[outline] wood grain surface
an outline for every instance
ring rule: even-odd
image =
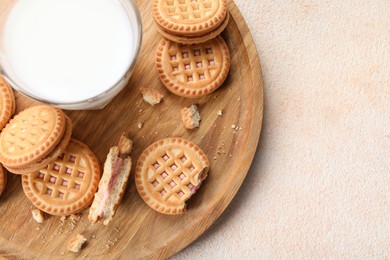
[[[170,216],[157,213],[146,205],[137,193],[134,183],[134,171],[132,171],[127,191],[112,223],[106,227],[101,224],[91,225],[87,220],[88,211],[83,211],[79,220],[74,225],[69,218],[62,225],[59,217],[46,216],[44,224],[37,224],[31,217],[32,206],[23,193],[19,176],[8,174],[9,182],[4,193],[0,198],[0,255],[13,259],[28,259],[32,258],[51,259],[58,257],[72,258],[81,257],[96,259],[161,259],[173,255],[188,245],[207,229],[222,213],[239,189],[249,169],[259,140],[263,113],[263,91],[261,71],[257,54],[251,35],[242,17],[233,1],[228,1],[231,20],[222,35],[228,45],[231,55],[231,68],[229,76],[223,86],[209,96],[193,100],[178,97],[168,92],[162,85],[155,72],[154,55],[157,44],[161,37],[156,31],[151,14],[151,1],[140,1],[136,2],[140,9],[143,25],[143,42],[140,55],[130,82],[126,88],[104,109],[93,111],[66,111],[73,121],[73,137],[86,143],[103,163],[110,147],[114,145],[122,132],[127,132],[134,141],[135,149],[132,156],[135,163],[142,151],[150,144],[159,139],[170,136],[178,136],[189,139],[201,147],[209,158],[211,163],[209,176],[189,202],[187,212],[180,216]],[[181,123],[180,109],[193,103],[198,104],[202,118],[201,127],[192,131],[186,130]],[[161,90],[165,96],[163,103],[153,107],[143,101],[139,91],[140,87],[152,87]],[[66,251],[66,246],[69,239],[79,233],[83,234],[88,240],[85,246],[78,255]],[[36,103],[17,93],[17,111]],[[219,110],[223,110],[223,116],[218,115]],[[142,128],[138,128],[139,123],[143,124]]]

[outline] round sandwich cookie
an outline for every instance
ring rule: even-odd
[[[192,45],[184,45],[173,42],[166,39],[162,39],[157,47],[155,64],[158,74],[164,86],[173,93],[179,96],[190,98],[198,98],[211,93],[223,84],[229,72],[230,66],[230,56],[228,48],[222,37],[219,36],[204,43]]]
[[[33,166],[50,155],[57,147],[65,147],[70,138],[71,126],[70,120],[66,116],[60,109],[45,105],[38,105],[26,109],[15,116],[7,125],[0,134],[0,162],[13,173],[17,173],[12,169],[25,169],[34,170]],[[55,157],[50,159],[54,161]]]
[[[185,211],[186,201],[195,193],[207,176],[209,169],[209,163],[208,159],[202,150],[190,141],[180,138],[167,138],[158,141],[149,146],[141,155],[137,163],[135,177],[136,188],[144,201],[153,209],[161,213],[174,215],[181,214]]]
[[[15,99],[14,94],[12,89],[0,74],[0,131],[4,128],[7,123],[14,113],[15,111]]]
[[[7,174],[6,172],[0,164],[0,197],[4,191],[7,181]]]
[[[18,174],[28,174],[33,171],[36,171],[40,169],[45,168],[48,164],[52,162],[56,159],[63,153],[67,146],[71,138],[72,132],[72,123],[71,119],[67,116],[65,115],[66,122],[64,135],[63,136],[59,143],[49,155],[38,161],[34,163],[29,164],[28,166],[16,167],[7,167],[8,170],[13,173]]]
[[[84,209],[92,202],[94,195],[97,190],[101,174],[99,163],[97,158],[87,146],[79,141],[71,139],[63,154],[58,157],[54,162],[49,164],[46,168],[22,176],[22,184],[24,192],[30,201],[39,209],[49,214],[61,216],[77,213]]]
[[[184,36],[196,36],[203,35],[215,30],[217,28],[223,23],[228,13],[227,9],[226,0],[153,0],[153,16],[156,24],[161,30],[173,35]]]
[[[230,15],[228,13],[225,18],[221,25],[212,31],[208,32],[209,33],[202,34],[195,36],[191,36],[177,35],[171,34],[165,31],[161,28],[157,27],[158,32],[167,39],[178,43],[187,44],[197,44],[205,42],[216,37],[221,34],[224,29],[225,29],[229,22]]]

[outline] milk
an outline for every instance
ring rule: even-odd
[[[125,76],[138,50],[136,45],[140,37],[135,31],[136,27],[120,4],[115,0],[18,0],[10,12],[3,30],[1,64],[5,73],[11,77],[22,91],[28,94],[53,103],[73,103],[87,100],[102,94],[115,85]]]

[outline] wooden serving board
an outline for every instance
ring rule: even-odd
[[[112,223],[106,227],[101,224],[91,225],[87,220],[88,213],[86,209],[74,226],[69,219],[62,225],[59,217],[47,216],[44,224],[37,224],[31,217],[32,204],[28,201],[23,192],[19,176],[8,174],[9,180],[6,191],[0,199],[0,255],[10,258],[39,259],[58,257],[85,257],[93,259],[124,259],[165,258],[174,254],[188,245],[207,229],[222,213],[239,189],[250,167],[258,142],[261,128],[263,108],[263,91],[261,71],[255,47],[248,28],[233,1],[229,1],[229,8],[231,19],[226,30],[221,34],[227,43],[231,53],[231,68],[229,76],[223,86],[209,96],[194,100],[181,98],[169,93],[162,85],[157,76],[154,65],[154,55],[156,46],[161,37],[156,31],[151,14],[152,1],[138,0],[137,4],[142,16],[144,36],[140,55],[129,84],[106,108],[95,111],[65,111],[73,121],[73,137],[86,143],[96,154],[102,164],[110,147],[116,144],[118,138],[122,132],[128,132],[134,141],[135,149],[132,156],[135,163],[143,149],[156,140],[171,136],[178,136],[189,139],[201,147],[210,159],[211,164],[209,176],[189,202],[187,212],[180,216],[171,216],[158,213],[147,206],[135,190],[133,169],[127,191]],[[201,127],[192,131],[186,130],[181,123],[180,109],[194,103],[198,104],[202,118]],[[152,87],[160,89],[165,95],[164,102],[153,107],[143,101],[139,91],[139,87]],[[78,233],[83,234],[88,240],[85,246],[78,255],[65,251],[68,239]],[[17,111],[36,103],[17,93]],[[138,129],[138,123],[143,123],[142,129]],[[223,116],[218,115],[219,110],[223,110]],[[237,126],[237,130],[232,129],[232,125]]]

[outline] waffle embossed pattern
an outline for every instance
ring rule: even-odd
[[[15,116],[3,130],[0,135],[0,161],[7,167],[21,167],[39,160],[49,154],[60,141],[63,136],[65,129],[65,117],[60,109],[42,105],[43,106],[35,106],[27,109]]]
[[[22,177],[22,182],[24,191],[27,196],[35,206],[43,211],[53,215],[67,215],[78,212],[87,206],[92,199],[97,189],[98,182],[100,177],[100,171],[97,159],[87,146],[77,140],[71,139],[68,146],[65,151],[55,162],[50,164],[46,168],[31,173]]]
[[[164,39],[161,40],[157,48],[156,57],[156,65],[159,76],[165,86],[173,93],[180,96],[194,98],[206,95],[212,92],[220,86],[226,78],[228,74],[230,66],[230,58],[229,51],[222,37],[218,37],[201,44],[191,45],[184,45]]]
[[[135,179],[136,186],[141,196],[148,205],[157,211],[167,214],[180,214],[184,212],[185,208],[185,203],[196,191],[200,186],[201,183],[207,176],[209,168],[209,161],[199,147],[189,141],[179,138],[167,138],[156,142],[147,148],[142,154],[137,163]]]
[[[204,34],[213,30],[220,25],[225,18],[227,13],[226,4],[226,0],[154,0],[153,7],[153,16],[158,25],[164,30],[173,34],[184,35],[199,35]]]

